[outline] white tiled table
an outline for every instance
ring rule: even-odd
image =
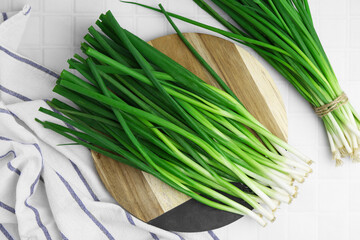
[[[240,239],[253,240],[257,239],[272,240],[310,240],[314,239],[325,240],[355,240],[360,239],[360,166],[346,161],[341,168],[335,168],[330,156],[326,137],[320,120],[316,117],[311,108],[287,82],[265,63],[281,91],[288,112],[289,126],[289,142],[317,161],[314,165],[314,172],[308,180],[301,186],[299,196],[290,206],[282,205],[277,214],[277,221],[263,229],[254,222],[246,218],[216,231],[222,232],[230,240]],[[28,0],[33,8],[31,19],[20,50],[21,53],[54,70],[59,71],[66,67],[66,60],[78,51],[80,42],[88,27],[93,24],[101,12],[111,9],[122,25],[146,40],[172,33],[172,29],[159,14],[112,0]],[[318,32],[343,88],[350,98],[354,106],[360,111],[360,0],[309,0]],[[219,25],[197,7],[191,0],[162,0],[163,5],[168,9],[210,24]],[[0,0],[0,11],[19,10],[26,1],[22,0]],[[204,31],[179,22],[182,31]],[[155,5],[157,1],[145,1]]]

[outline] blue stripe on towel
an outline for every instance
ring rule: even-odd
[[[31,9],[32,9],[30,5],[29,9],[23,14],[26,16],[30,13]]]
[[[20,176],[21,175],[21,171],[18,169],[12,166],[11,162],[10,160],[7,164],[8,169],[14,172]],[[0,156],[0,159],[5,157],[11,153],[15,156],[13,157],[16,158],[16,153],[12,150],[9,151],[3,155]]]
[[[9,18],[8,17],[6,12],[2,12],[3,21],[5,21]]]
[[[212,230],[209,230],[208,232],[211,237],[215,240],[219,240],[219,239],[216,235]]]
[[[49,233],[45,225],[42,223],[39,212],[36,208],[32,206],[28,203],[28,199],[33,195],[36,184],[39,182],[40,178],[40,172],[33,183],[32,184],[30,188],[30,195],[26,198],[24,202],[25,206],[29,208],[34,212],[36,220],[38,225],[44,233],[45,236],[47,240],[50,240],[51,238]],[[26,143],[18,142],[25,145],[31,145],[35,147],[38,151],[41,157],[42,163],[42,167],[41,171],[42,171],[44,162],[43,156],[40,148],[38,144],[34,143]],[[6,137],[0,136],[0,140],[6,141],[10,141],[17,142],[13,140]]]
[[[15,214],[15,209],[0,201],[0,207],[10,212]]]
[[[1,46],[0,47],[0,51],[2,51],[11,57],[12,57],[17,60],[38,69],[39,70],[48,74],[56,78],[59,78],[59,75],[52,71],[30,60],[13,53],[5,48]]]
[[[38,225],[42,230],[43,231],[45,236],[47,240],[51,239],[50,235],[47,229],[44,225],[41,220],[40,215],[37,209],[29,204],[28,201],[29,198],[33,195],[35,186],[39,181],[41,176],[41,172],[40,172],[33,183],[30,188],[30,195],[27,197],[25,201],[25,205],[33,211],[35,215],[36,220]],[[42,161],[42,170],[43,168],[43,164],[44,162],[42,153],[39,145],[35,143],[31,144],[37,149],[40,154]]]
[[[25,96],[23,96],[23,95],[9,89],[1,85],[0,86],[0,90],[12,96],[24,101],[31,101],[31,99]]]
[[[98,197],[96,195],[93,191],[90,186],[86,180],[78,167],[75,163],[70,160],[69,160],[73,167],[77,173],[79,177],[83,183],[94,200],[95,201],[99,201]]]
[[[63,240],[68,240],[68,239],[61,231],[60,233]]]
[[[4,113],[15,117],[19,119],[14,113],[6,109],[0,108],[0,113]]]
[[[17,168],[13,167],[10,161],[9,161],[7,165],[7,166],[9,169],[10,170],[14,172],[20,176],[21,175],[21,171]]]
[[[0,159],[5,157],[11,153],[13,154],[16,159],[16,153],[12,150],[9,151],[3,155],[0,156]]]
[[[4,227],[1,223],[0,225],[0,230],[8,240],[14,240],[14,239],[10,234]]]
[[[154,240],[159,240],[159,239],[156,234],[155,234],[151,232],[150,233]]]
[[[66,180],[57,172],[56,172],[58,176],[65,186],[73,198],[77,203],[79,206],[85,213],[99,228],[107,237],[107,238],[111,240],[115,240],[114,238],[104,226],[98,221],[94,215],[92,215],[90,211],[89,211],[81,200]]]

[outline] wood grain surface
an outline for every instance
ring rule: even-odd
[[[235,93],[249,111],[254,116],[273,133],[284,140],[287,140],[287,117],[282,99],[270,75],[260,63],[244,49],[226,40],[211,35],[192,33],[186,33],[185,36],[195,48],[222,78]],[[173,189],[152,176],[130,167],[97,153],[93,152],[94,162],[100,177],[105,186],[118,203],[130,213],[141,220],[147,222],[155,218],[189,200],[189,198]],[[170,57],[201,78],[212,85],[217,86],[215,81],[185,46],[177,35],[168,35],[148,42],[153,46]]]

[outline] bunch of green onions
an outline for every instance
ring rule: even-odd
[[[348,101],[339,84],[314,27],[309,5],[307,0],[210,0],[234,21],[235,25],[225,19],[203,0],[192,0],[198,5],[229,30],[227,31],[222,30],[181,16],[171,13],[167,13],[171,16],[203,28],[213,31],[252,48],[267,61],[294,86],[299,93],[310,103],[324,122],[332,153],[337,165],[342,165],[341,157],[349,156],[355,161],[360,161],[359,143],[360,139],[360,117]],[[157,11],[161,10],[149,6],[133,3]]]
[[[177,190],[208,206],[233,213],[250,216],[262,225],[267,225],[264,217],[270,221],[275,220],[274,213],[280,202],[290,203],[297,193],[297,187],[293,184],[295,180],[301,183],[311,171],[310,164],[311,160],[272,134],[251,115],[237,99],[224,91],[209,85],[186,69],[136,36],[121,27],[109,10],[95,23],[101,30],[90,27],[81,48],[86,55],[86,59],[78,55],[68,61],[70,67],[83,76],[79,77],[64,69],[53,91],[71,101],[72,106],[55,98],[47,103],[62,114],[43,108],[40,111],[66,123],[68,127],[53,122],[36,120],[45,127],[58,133],[78,144],[153,175]],[[234,183],[242,183],[245,189],[235,187]],[[239,201],[232,200],[228,195],[236,197]],[[250,129],[257,133],[258,139]]]

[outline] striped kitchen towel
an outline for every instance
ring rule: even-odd
[[[168,232],[143,223],[130,215],[117,204],[103,186],[96,172],[88,149],[80,146],[58,146],[58,144],[67,143],[66,139],[44,128],[34,121],[35,117],[45,120],[50,120],[48,116],[38,112],[39,107],[48,108],[44,101],[53,97],[52,89],[58,76],[58,74],[20,55],[16,51],[31,11],[30,6],[25,6],[23,10],[17,13],[2,13],[0,23],[0,199],[0,239],[65,239],[76,240],[126,239],[130,240],[159,239],[197,239],[220,239],[213,231],[191,234]]]

